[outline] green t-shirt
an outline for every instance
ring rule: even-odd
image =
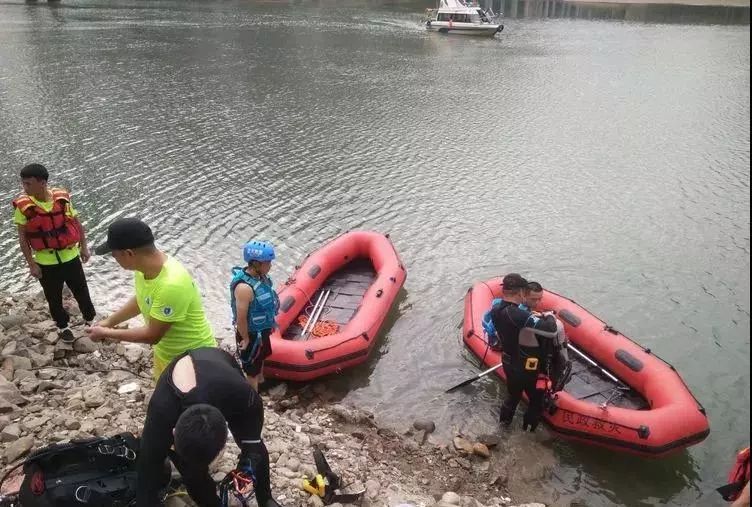
[[[78,257],[80,253],[78,244],[56,251],[51,249],[39,250],[33,252],[35,261],[41,265],[53,265],[68,262]],[[26,225],[28,220],[24,214],[16,207],[14,210],[13,222],[17,225]],[[51,211],[54,205],[54,201],[40,201],[31,196],[29,196],[32,201],[47,212]],[[66,206],[66,215],[72,218],[78,215],[71,203]]]
[[[174,258],[168,257],[159,275],[154,279],[146,280],[141,272],[135,272],[135,289],[138,305],[145,322],[153,319],[173,324],[154,348],[155,359],[164,366],[183,352],[203,347],[216,347],[216,342],[210,325],[205,315],[199,290],[188,271]]]

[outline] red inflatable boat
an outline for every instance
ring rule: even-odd
[[[573,363],[571,377],[562,390],[555,394],[544,417],[554,431],[567,438],[620,451],[649,456],[664,456],[700,442],[709,435],[709,424],[704,410],[673,367],[591,314],[573,301],[547,290],[538,309],[542,311],[553,311],[563,323],[571,345],[569,356]],[[489,349],[481,322],[484,313],[490,309],[493,298],[501,298],[501,277],[472,286],[465,298],[463,338],[468,348],[489,367],[501,363],[500,352]],[[503,367],[495,371],[504,380]]]
[[[280,311],[277,317],[278,329],[271,335],[272,355],[265,361],[264,372],[267,377],[298,381],[306,381],[325,375],[338,372],[365,362],[374,346],[380,329],[406,278],[405,268],[388,236],[370,231],[353,231],[340,236],[308,256],[304,262],[287,281],[279,293]]]

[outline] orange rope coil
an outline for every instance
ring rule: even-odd
[[[339,329],[339,325],[335,322],[330,320],[319,320],[313,327],[310,333],[316,337],[323,337],[332,335],[337,333]],[[307,324],[309,319],[308,315],[300,315],[298,318],[299,325],[304,328]]]

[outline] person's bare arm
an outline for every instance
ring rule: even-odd
[[[18,229],[19,245],[32,277],[41,278],[41,269],[34,259],[32,250],[27,237],[25,225],[17,225]]]
[[[72,220],[74,226],[78,231],[80,237],[79,242],[80,251],[80,255],[82,262],[86,263],[91,257],[84,228],[80,221],[78,217],[74,217]]]
[[[99,341],[105,338],[123,342],[142,343],[153,345],[159,342],[171,327],[173,323],[160,321],[151,317],[147,325],[141,327],[125,329],[116,329],[99,326],[94,326],[88,329],[87,333],[92,340]]]
[[[250,306],[254,298],[253,290],[250,286],[244,283],[239,283],[234,290],[236,302],[236,313],[237,317],[236,326],[238,332],[241,338],[241,343],[240,347],[244,349],[249,345],[250,339],[248,325],[248,313],[250,310]]]

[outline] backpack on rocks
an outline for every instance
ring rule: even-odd
[[[137,474],[136,469],[136,460],[139,449],[139,441],[133,434],[126,432],[115,436],[76,440],[63,444],[54,444],[35,451],[24,462],[23,469],[25,476],[19,492],[20,505],[24,507],[121,507],[127,506],[135,499]]]

